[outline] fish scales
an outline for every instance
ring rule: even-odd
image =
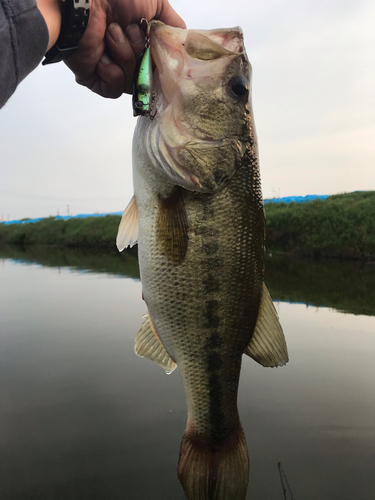
[[[188,221],[188,249],[183,262],[177,266],[169,262],[162,250],[156,229],[157,209],[149,210],[150,204],[157,208],[158,201],[154,187],[162,182],[161,190],[166,198],[176,188],[172,185],[167,187],[157,171],[147,171],[147,178],[135,173],[135,189],[144,191],[142,196],[137,197],[140,222],[138,239],[139,257],[144,298],[157,331],[168,353],[177,364],[185,387],[191,433],[196,434],[200,440],[208,444],[219,446],[238,429],[237,394],[242,354],[249,343],[256,323],[263,280],[263,258],[264,216],[257,158],[250,153],[237,173],[223,189],[214,194],[197,194],[186,191],[183,199]],[[140,132],[139,137],[144,138],[145,134]]]
[[[241,29],[202,31],[173,29],[156,22],[150,32],[151,50],[157,69],[154,79],[156,115],[154,120],[144,117],[139,119],[133,141],[133,175],[135,196],[125,212],[119,229],[118,244],[121,248],[138,239],[138,251],[144,299],[148,308],[148,315],[136,340],[136,353],[156,361],[169,371],[178,366],[185,390],[189,420],[181,444],[178,475],[188,500],[245,500],[249,468],[246,443],[237,408],[237,398],[242,356],[244,352],[265,366],[279,366],[287,361],[286,343],[271,300],[263,282],[263,264],[265,225],[260,179],[257,145],[250,100],[250,66],[245,55]],[[137,227],[128,230],[129,221]]]

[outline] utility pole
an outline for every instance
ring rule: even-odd
[[[69,205],[67,205],[67,215],[69,215]]]

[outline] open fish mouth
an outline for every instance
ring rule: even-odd
[[[248,137],[237,139],[242,134],[238,123],[248,120],[241,111],[238,119],[230,114],[232,103],[236,106],[237,111],[245,108],[248,98],[248,81],[242,76],[249,72],[244,46],[242,30],[238,28],[211,30],[185,30],[168,26],[158,21],[152,21],[149,25],[151,55],[156,67],[153,79],[153,92],[154,96],[152,114],[154,118],[150,154],[155,159],[154,166],[165,175],[167,180],[188,190],[209,193],[213,193],[232,177],[241,165],[244,149],[242,143],[247,142]],[[244,95],[236,101],[231,93],[230,82],[239,75],[243,78],[247,86]],[[235,127],[231,129],[230,120],[235,121]]]
[[[158,21],[150,21],[150,38],[151,54],[160,78],[161,90],[169,103],[179,91],[182,80],[193,80],[198,85],[206,85],[207,81],[215,75],[224,75],[228,66],[233,59],[244,53],[244,46],[242,30],[238,27],[222,30],[185,30],[168,26]],[[207,73],[207,62],[211,63]]]

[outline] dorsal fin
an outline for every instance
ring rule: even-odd
[[[160,198],[159,202],[157,220],[157,235],[161,246],[168,260],[175,265],[181,264],[185,257],[187,251],[188,241],[188,226],[186,213],[183,196],[182,188],[177,185],[171,194],[168,198]]]
[[[176,369],[177,365],[169,355],[159,337],[148,313],[143,316],[145,320],[142,325],[141,329],[137,335],[135,341],[135,352],[138,356],[147,358],[157,363],[165,370],[168,375]]]
[[[131,199],[122,216],[117,235],[116,242],[117,247],[120,252],[124,250],[128,246],[132,247],[137,242],[138,236],[138,213],[136,199],[134,194]]]
[[[263,291],[256,325],[253,336],[248,346],[243,352],[265,367],[275,367],[285,365],[288,361],[288,355],[286,341],[279,320],[277,312],[274,306],[270,295],[264,283],[263,286]]]

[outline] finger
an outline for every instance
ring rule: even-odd
[[[137,61],[145,47],[146,41],[145,34],[142,30],[139,25],[135,24],[131,24],[126,27],[125,32],[126,36],[130,43],[132,47],[135,57],[136,61]]]
[[[158,17],[159,20],[168,25],[181,28],[186,30],[186,25],[183,20],[171,6],[167,0],[163,0],[162,3],[160,13]]]
[[[105,44],[104,39],[99,37],[94,38],[92,34],[89,33],[90,36],[82,39],[76,51],[63,62],[72,70],[76,77],[76,81],[81,81],[95,76],[96,66],[105,49]],[[104,37],[105,30],[103,33],[103,37]]]
[[[142,33],[137,25],[129,25],[124,32],[118,23],[113,23],[108,27],[106,36],[107,44],[114,62],[122,69],[124,77],[124,83],[123,92],[131,94],[132,92],[132,80],[137,60],[145,45],[144,34]]]
[[[96,68],[99,79],[97,80],[96,85],[93,91],[98,93],[104,97],[116,99],[122,95],[125,84],[125,79],[123,70],[104,53],[98,63]]]

